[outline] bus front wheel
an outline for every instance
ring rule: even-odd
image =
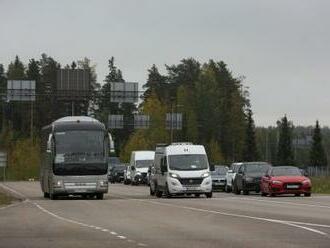
[[[104,198],[104,194],[102,193],[98,193],[97,195],[96,193],[96,198],[100,200],[102,200]]]

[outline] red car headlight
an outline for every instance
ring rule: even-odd
[[[270,182],[274,185],[282,185],[282,182],[277,180],[274,180]]]
[[[308,179],[304,180],[302,183],[305,185],[310,185],[311,183],[312,182]]]

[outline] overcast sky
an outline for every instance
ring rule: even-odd
[[[330,26],[330,1],[326,0],[276,0],[272,1],[260,0],[233,0],[227,1],[213,0],[138,0],[98,1],[82,0],[30,1],[0,0],[0,62],[6,66],[18,54],[25,64],[29,58],[40,58],[40,54],[44,52],[53,57],[63,65],[86,56],[97,65],[98,80],[101,84],[107,72],[107,60],[114,55],[118,67],[122,70],[126,81],[137,81],[141,85],[145,83],[148,69],[154,63],[164,72],[164,64],[177,64],[182,58],[193,57],[204,63],[210,58],[225,61],[236,76],[246,76],[245,85],[249,87],[252,106],[257,126],[275,125],[276,121],[285,114],[297,125],[312,125],[318,118],[322,125],[330,125]]]

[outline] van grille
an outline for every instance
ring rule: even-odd
[[[179,178],[180,183],[183,185],[200,185],[202,183],[203,179],[204,178]]]

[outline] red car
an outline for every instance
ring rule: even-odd
[[[271,167],[261,179],[260,186],[262,196],[268,195],[273,196],[281,194],[293,194],[297,196],[303,194],[306,196],[311,196],[311,190],[312,186],[311,181],[308,177],[305,177],[297,167],[289,166],[279,166],[275,167]]]

